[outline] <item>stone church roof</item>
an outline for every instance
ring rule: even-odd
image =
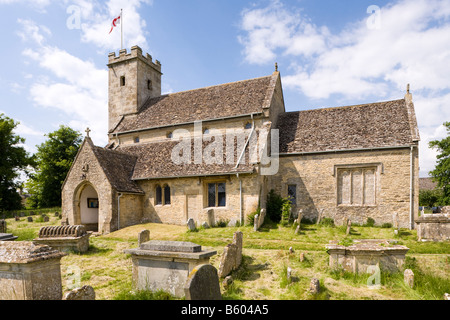
[[[93,146],[93,151],[112,187],[119,192],[143,193],[142,189],[131,179],[133,175],[134,169],[137,161],[137,157],[131,154],[127,154],[95,146]]]
[[[404,99],[399,100],[333,108],[328,108],[284,113],[279,116],[277,127],[280,131],[280,154],[319,152],[359,149],[408,146],[419,140],[416,119],[412,105]]]
[[[222,163],[216,163],[208,164],[202,159],[201,164],[196,164],[194,160],[194,148],[192,143],[191,154],[191,161],[187,164],[176,164],[172,159],[172,151],[179,141],[165,141],[163,142],[158,142],[127,145],[121,145],[113,152],[126,154],[134,156],[137,160],[136,161],[131,179],[136,180],[182,177],[214,175],[226,175],[240,173],[250,173],[254,170],[253,166],[249,161],[249,153],[247,148],[245,157],[246,161],[242,161],[239,166],[234,168],[240,153],[239,149],[235,147],[234,160],[233,164],[227,164],[226,154],[225,149],[222,155]],[[203,141],[203,151],[208,144],[214,141],[208,142]]]
[[[201,121],[246,115],[253,113],[261,113],[264,107],[268,102],[269,95],[274,90],[276,79],[279,73],[276,72],[272,75],[263,77],[192,90],[164,95],[159,97],[151,98],[147,100],[136,115],[128,115],[123,118],[113,131],[115,133],[126,132],[175,125],[197,121]]]

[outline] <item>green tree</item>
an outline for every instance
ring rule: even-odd
[[[435,190],[420,190],[419,193],[419,205],[421,206],[430,207],[434,207],[440,205],[442,201],[442,190],[438,189],[433,189]]]
[[[39,208],[52,207],[61,205],[61,188],[67,174],[73,162],[82,141],[82,134],[74,130],[69,127],[61,125],[59,129],[47,135],[48,139],[40,145],[36,147],[39,149],[35,155],[36,167],[36,172],[31,177],[27,183],[27,188],[32,195],[29,200],[30,207]]]
[[[443,195],[441,203],[443,205],[450,205],[450,122],[445,122],[444,125],[446,128],[448,134],[446,138],[439,140],[430,141],[429,146],[434,149],[438,150],[437,161],[438,159],[435,169],[430,172],[430,173],[433,178],[433,180],[437,182],[437,188],[442,189]]]
[[[21,172],[28,173],[28,167],[31,163],[31,158],[21,144],[25,143],[25,139],[13,133],[19,123],[7,117],[3,114],[0,114],[0,211],[7,210],[14,210],[22,208],[21,198],[17,190],[22,184],[18,179],[20,176]]]

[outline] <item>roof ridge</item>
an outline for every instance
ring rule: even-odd
[[[156,99],[168,96],[180,94],[199,90],[208,89],[229,85],[252,81],[259,80],[272,77],[272,75],[268,75],[268,76],[257,77],[249,79],[242,80],[230,82],[214,85],[192,89],[185,90],[171,93],[163,94],[157,97],[153,97],[148,100],[151,100]]]
[[[311,111],[315,111],[332,110],[349,108],[362,107],[368,106],[371,105],[382,104],[392,102],[398,102],[406,100],[403,98],[402,99],[390,100],[375,102],[371,103],[367,103],[352,105],[343,106],[331,107],[321,107],[303,110],[292,111],[286,112],[284,113],[297,113]]]

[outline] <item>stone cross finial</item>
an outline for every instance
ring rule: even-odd
[[[89,126],[85,131],[87,135],[87,137],[89,137],[89,133],[92,131],[89,129]]]
[[[278,64],[276,61],[275,66],[275,72],[278,72]]]
[[[407,92],[409,95],[410,91],[410,84],[407,84]]]

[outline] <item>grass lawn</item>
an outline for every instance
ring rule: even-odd
[[[273,223],[264,225],[260,231],[256,232],[249,226],[229,228],[219,228],[201,229],[196,232],[188,232],[185,226],[150,224],[132,226],[106,235],[90,238],[90,250],[84,254],[71,253],[62,258],[61,267],[64,292],[74,284],[73,279],[79,279],[77,285],[90,285],[95,288],[97,299],[125,299],[130,297],[132,265],[130,256],[123,253],[125,249],[137,247],[137,236],[139,231],[149,228],[151,240],[166,240],[189,241],[217,250],[218,254],[210,259],[210,263],[218,268],[223,248],[232,241],[234,232],[242,231],[244,235],[243,263],[239,269],[233,272],[234,283],[227,289],[221,288],[224,299],[288,300],[309,299],[352,300],[369,299],[396,300],[419,299],[442,300],[445,291],[450,293],[450,242],[440,243],[420,243],[416,241],[416,231],[403,229],[398,236],[394,236],[393,229],[387,228],[352,226],[350,235],[346,237],[343,228],[323,225],[302,224],[301,234],[295,235],[294,228],[289,226],[283,227]],[[411,249],[407,255],[406,266],[415,272],[415,285],[412,290],[403,283],[403,274],[381,274],[381,288],[375,290],[368,287],[367,282],[370,275],[359,275],[331,270],[328,266],[328,255],[325,250],[325,245],[331,240],[342,240],[346,238],[353,239],[394,239]],[[36,237],[41,226],[48,225],[59,225],[61,220],[50,215],[50,222],[27,222],[26,216],[19,221],[7,219],[9,233],[19,236],[19,240],[31,240]],[[319,278],[323,291],[315,297],[308,292],[310,281],[312,277]],[[145,295],[140,298],[167,299],[168,295],[159,294],[155,295]],[[292,282],[287,280],[286,271],[289,266],[292,270]],[[305,259],[300,261],[300,253],[304,254]],[[289,253],[290,246],[294,249],[294,254]]]

